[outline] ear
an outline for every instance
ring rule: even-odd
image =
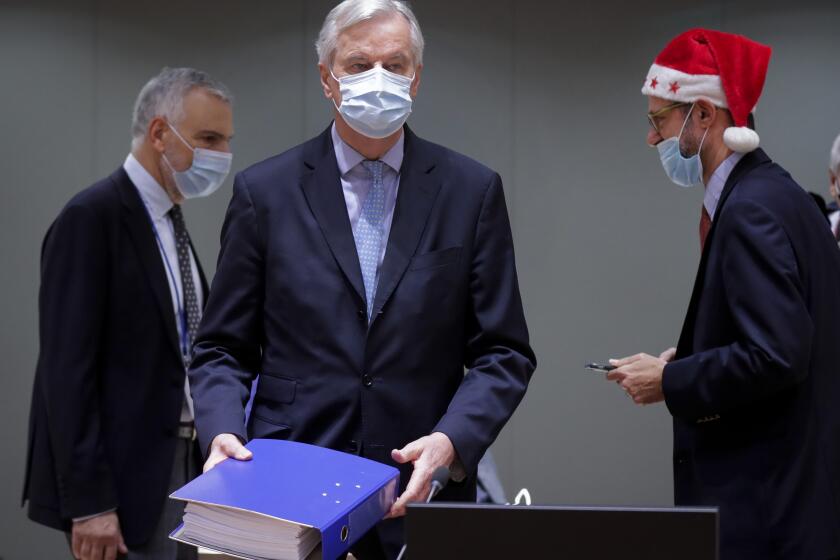
[[[165,149],[164,136],[168,131],[168,125],[166,121],[163,117],[158,116],[153,118],[148,127],[147,136],[148,141],[157,152],[162,154]]]
[[[706,99],[698,99],[695,104],[695,109],[694,113],[697,124],[702,128],[710,128],[714,122],[716,118],[718,110],[716,106],[713,103]]]
[[[423,68],[423,64],[419,64],[415,69],[415,75],[410,90],[410,94],[412,98],[416,98],[419,88],[421,81],[421,76]]]
[[[321,84],[324,94],[327,99],[333,100],[338,106],[340,103],[340,95],[335,94],[333,87],[334,80],[332,77],[330,69],[325,65],[319,62],[318,66]]]

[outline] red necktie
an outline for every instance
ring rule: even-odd
[[[701,218],[699,226],[699,230],[701,250],[702,251],[704,247],[707,236],[711,226],[711,218],[708,212],[703,205],[701,213]]]

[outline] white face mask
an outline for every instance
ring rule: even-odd
[[[681,154],[679,141],[694,107],[693,104],[685,120],[678,136],[663,140],[656,145],[664,170],[671,181],[679,186],[689,188],[703,185],[703,168],[700,154],[708,129],[707,129],[702,138],[696,155],[686,157]]]
[[[191,167],[184,171],[176,171],[164,154],[163,159],[172,171],[174,180],[180,193],[187,199],[209,196],[221,186],[229,173],[232,162],[232,154],[224,152],[192,147],[170,122],[169,126],[175,134],[193,153],[193,159]]]
[[[345,76],[339,79],[332,75],[339,84],[342,101],[340,106],[334,103],[345,122],[355,131],[367,137],[378,139],[388,137],[400,129],[411,113],[412,101],[410,90],[414,77],[406,77],[388,71],[379,66],[359,74]]]

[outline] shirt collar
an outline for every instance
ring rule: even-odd
[[[331,130],[332,140],[340,173],[342,177],[366,159],[365,157],[343,141],[337,131],[335,123],[333,123]],[[401,132],[399,139],[379,160],[383,162],[399,174],[404,156],[404,149],[405,133]]]
[[[717,206],[728,178],[734,168],[744,155],[741,153],[731,153],[715,170],[706,186],[703,204],[710,217],[714,218]]]
[[[130,152],[123,165],[125,171],[137,189],[144,203],[153,219],[159,219],[165,216],[174,205],[169,196],[163,188],[133,155]]]

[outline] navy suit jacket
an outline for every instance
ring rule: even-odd
[[[204,450],[219,433],[233,433],[242,438],[274,438],[296,440],[354,453],[391,465],[390,451],[437,430],[449,436],[470,478],[463,484],[449,484],[447,498],[474,500],[477,463],[522,399],[536,362],[529,343],[517,281],[511,232],[499,175],[464,156],[418,138],[405,127],[405,154],[395,212],[369,325],[367,319],[363,282],[329,128],[318,137],[239,173],[223,229],[217,271],[196,342],[190,376],[199,439]],[[246,434],[244,408],[255,375],[260,375]],[[403,489],[411,472],[411,464],[400,467]]]
[[[663,381],[666,404],[674,418],[674,475],[676,504],[720,506],[721,516],[721,559],[826,559],[840,555],[840,316],[840,252],[816,206],[805,191],[760,149],[744,156],[727,180],[703,253],[675,361],[666,366]]]
[[[149,539],[158,521],[168,493],[184,390],[184,371],[169,287],[151,222],[138,191],[122,168],[76,195],[52,224],[43,242],[39,307],[40,349],[31,405],[24,500],[28,500],[30,519],[67,532],[73,519],[117,508],[124,539],[130,548]],[[201,280],[206,289],[206,281],[199,265]]]

